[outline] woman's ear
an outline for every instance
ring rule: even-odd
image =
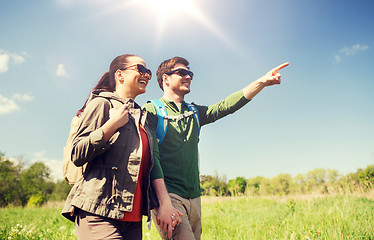
[[[115,76],[115,80],[117,80],[122,83],[124,82],[124,75],[122,71],[118,69],[115,73],[114,76]]]

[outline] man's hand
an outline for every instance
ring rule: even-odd
[[[281,84],[280,83],[281,74],[279,72],[280,70],[289,65],[288,61],[271,70],[265,75],[261,78],[265,86],[269,86],[277,84]]]
[[[250,100],[258,94],[264,87],[273,85],[277,84],[281,84],[280,83],[281,74],[279,72],[280,70],[289,65],[289,64],[290,63],[286,62],[273,69],[266,73],[266,74],[255,81],[251,83],[244,88],[243,89],[243,94],[246,99]]]
[[[181,220],[180,216],[184,216],[183,215],[180,211],[176,209],[170,204],[165,204],[160,206],[157,212],[157,223],[163,231],[167,233],[169,239],[170,238],[172,237],[172,232],[174,229],[174,227],[179,225],[181,221]]]
[[[154,188],[160,205],[157,211],[157,223],[164,232],[167,233],[169,239],[170,238],[172,237],[172,232],[174,229],[174,227],[179,225],[182,220],[181,220],[180,216],[184,215],[178,210],[173,207],[170,197],[164,183],[164,179],[156,179],[152,181],[152,185]]]

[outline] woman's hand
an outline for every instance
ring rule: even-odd
[[[104,140],[107,142],[113,135],[117,129],[125,125],[129,120],[128,110],[128,106],[127,104],[123,104],[122,106],[117,109],[114,108],[110,109],[109,114],[109,120],[102,126],[102,130],[104,135]]]
[[[175,226],[178,226],[182,220],[180,217],[184,215],[178,210],[173,207],[170,202],[170,204],[166,204],[160,205],[160,206],[157,212],[157,223],[163,231],[167,233],[169,239],[172,237],[172,231],[174,230]]]
[[[160,227],[168,235],[168,239],[172,237],[172,232],[175,226],[178,226],[182,220],[181,219],[182,213],[178,210],[173,207],[171,200],[165,185],[164,179],[156,179],[152,181],[152,185],[156,193],[159,203],[159,207],[157,210],[157,223]]]
[[[109,117],[110,119],[113,123],[116,128],[117,129],[123,126],[127,123],[129,119],[128,112],[128,106],[127,104],[123,104],[122,106],[117,109],[114,108],[110,109],[109,113]]]

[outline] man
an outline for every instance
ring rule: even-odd
[[[185,240],[194,239],[200,239],[202,231],[201,224],[201,192],[199,178],[198,147],[199,131],[199,127],[213,122],[227,115],[235,112],[246,104],[261,91],[264,87],[279,84],[281,75],[278,71],[290,64],[285,63],[271,70],[265,75],[250,84],[241,90],[230,95],[218,103],[208,106],[204,106],[193,104],[197,112],[193,111],[184,100],[184,96],[190,92],[190,86],[193,74],[188,68],[189,63],[186,59],[179,57],[174,57],[161,63],[157,71],[157,78],[160,88],[164,91],[164,95],[160,100],[166,110],[167,114],[166,132],[164,136],[157,136],[159,141],[158,150],[155,146],[155,158],[158,158],[161,165],[162,172],[152,171],[152,179],[163,178],[173,206],[181,212],[182,222],[173,230],[173,239],[181,239]],[[149,101],[145,106],[148,113],[147,118],[150,126],[155,132],[157,127],[162,118],[159,118],[156,107]],[[162,238],[167,239],[166,235],[155,223]],[[153,210],[153,219],[157,222],[157,210]]]

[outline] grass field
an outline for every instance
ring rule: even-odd
[[[203,221],[203,232],[202,239],[215,239],[219,240],[234,239],[331,239],[374,239],[374,200],[370,198],[357,196],[324,196],[271,197],[247,197],[227,198],[203,197],[202,201]],[[61,204],[50,204],[42,208],[6,208],[0,209],[0,239],[51,239],[62,240],[76,239],[73,224],[61,216],[60,212],[62,208]],[[151,231],[146,230],[146,222],[144,222],[144,239],[160,239],[153,225]]]

